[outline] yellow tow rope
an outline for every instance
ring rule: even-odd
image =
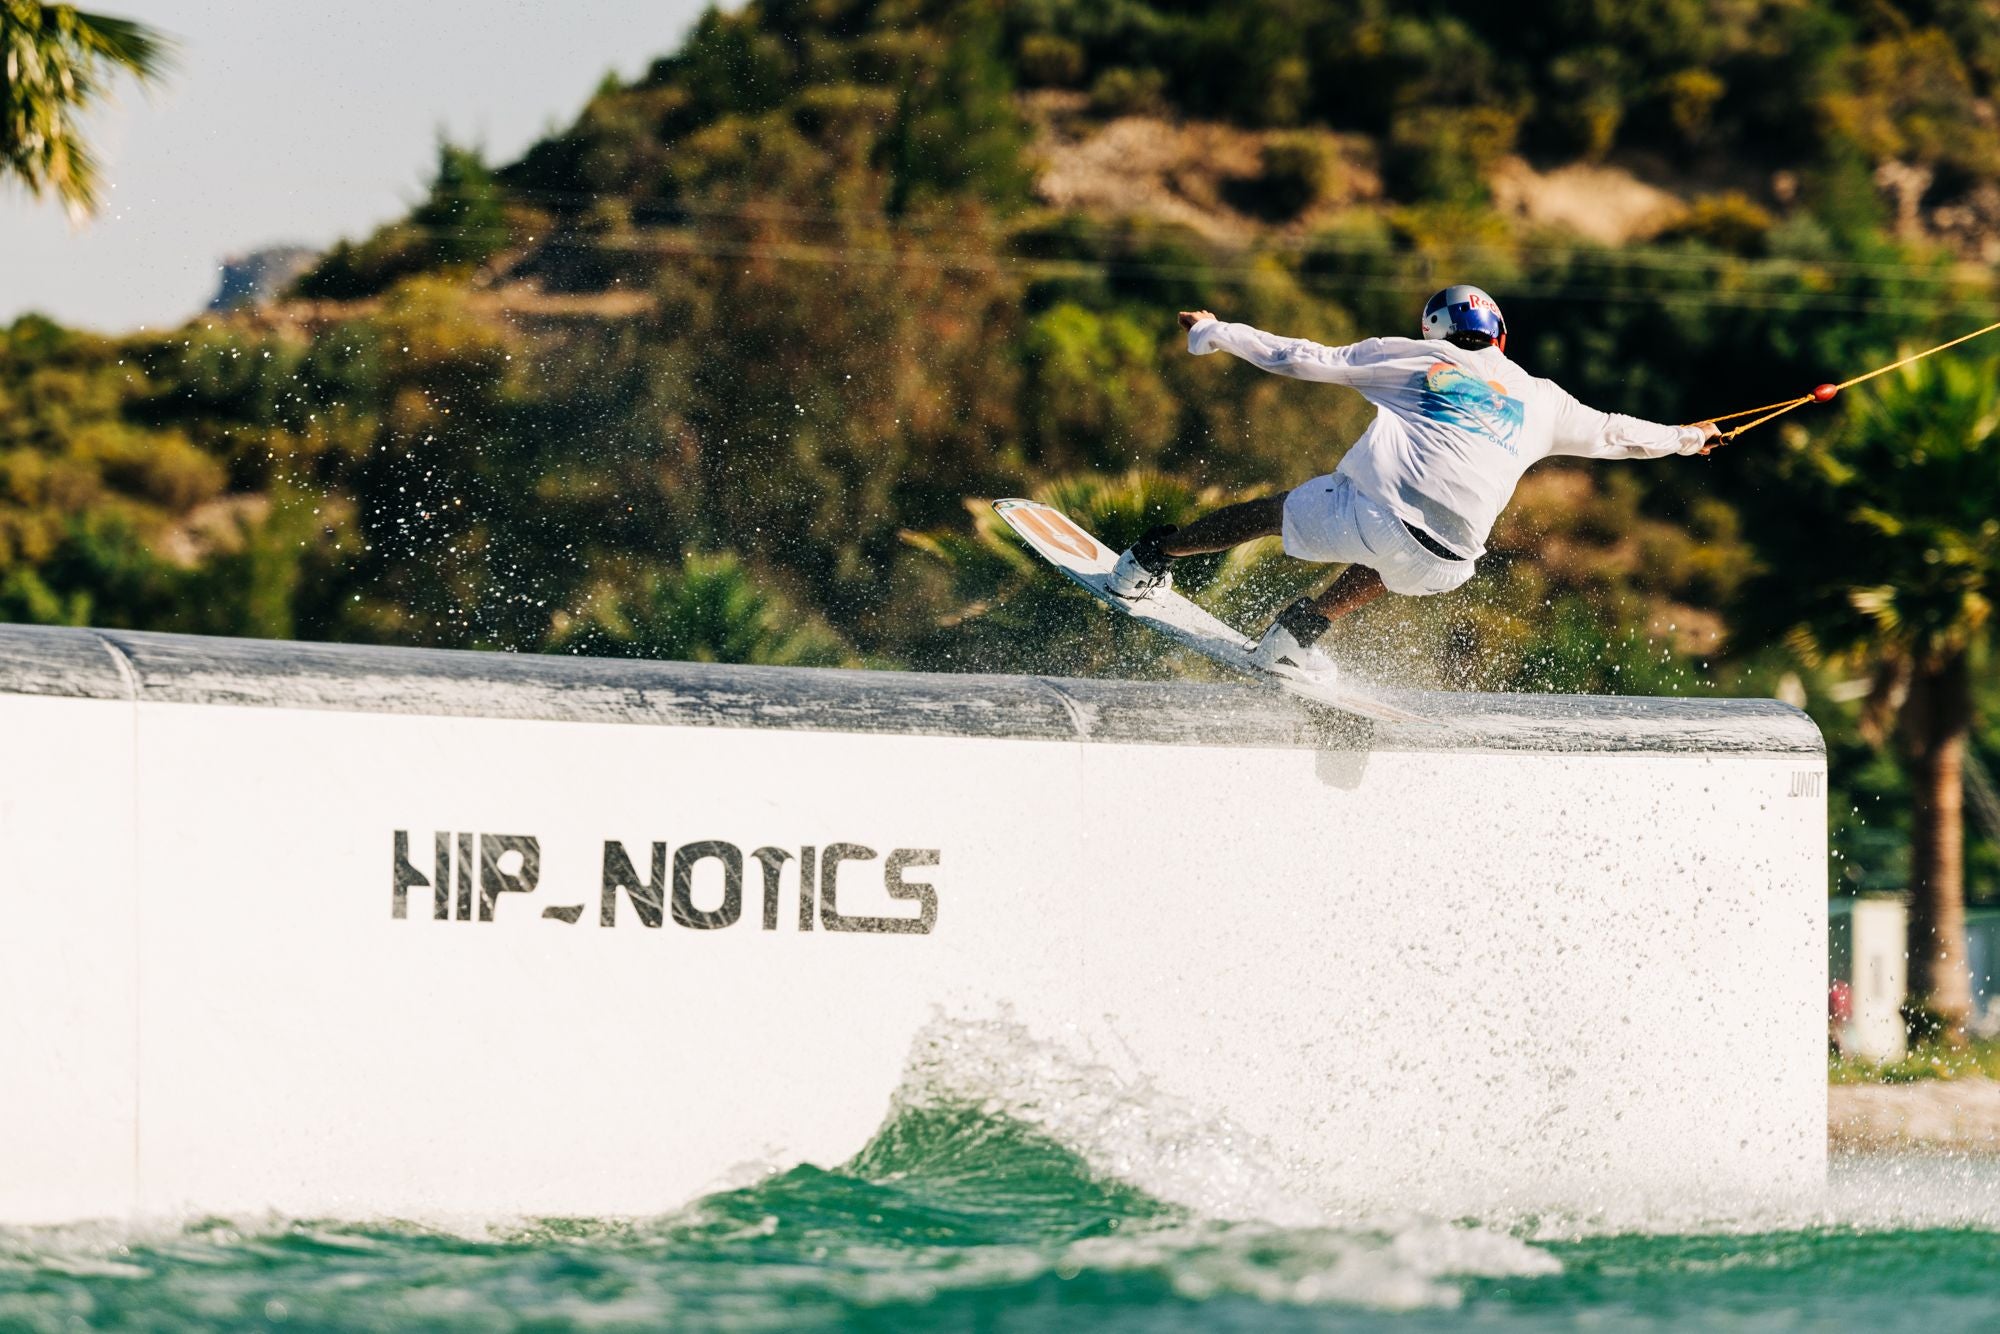
[[[1807,404],[1829,402],[1841,391],[2000,329],[2000,321],[1983,328],[1839,383],[1821,384],[1805,395],[1707,419],[1716,424],[1745,417],[1753,419],[1721,433],[1714,443],[1718,445],[1730,442],[1743,433]]]

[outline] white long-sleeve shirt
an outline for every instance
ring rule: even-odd
[[[1528,466],[1552,454],[1605,459],[1650,458],[1699,452],[1706,438],[1696,427],[1671,426],[1589,408],[1550,380],[1533,377],[1493,346],[1470,351],[1442,341],[1374,337],[1342,348],[1275,336],[1248,325],[1204,319],[1189,330],[1189,350],[1198,356],[1224,350],[1274,374],[1353,387],[1378,408],[1377,415],[1344,457],[1337,471],[1365,494],[1468,559],[1484,555],[1486,537]]]

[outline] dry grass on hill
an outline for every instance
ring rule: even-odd
[[[1086,115],[1083,95],[1044,92],[1023,100],[1036,131],[1037,196],[1051,207],[1103,215],[1144,217],[1181,224],[1217,242],[1243,244],[1268,231],[1304,232],[1348,206],[1381,199],[1382,187],[1371,142],[1364,136],[1314,132],[1330,158],[1326,189],[1319,201],[1296,216],[1275,225],[1244,206],[1246,189],[1261,174],[1263,149],[1279,132],[1249,130],[1222,123],[1130,114],[1103,121]]]

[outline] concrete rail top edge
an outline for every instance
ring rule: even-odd
[[[1056,740],[1388,751],[1481,750],[1595,753],[1779,754],[1824,755],[1819,729],[1803,712],[1774,700],[1397,692],[1395,702],[1434,721],[1425,726],[1376,723],[1312,708],[1279,692],[1246,685],[746,666],[241,639],[113,630],[0,624],[0,694],[446,716]]]

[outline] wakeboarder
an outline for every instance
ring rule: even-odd
[[[1332,473],[1314,478],[1284,494],[1226,506],[1182,528],[1153,528],[1120,556],[1105,588],[1128,602],[1170,590],[1174,560],[1279,535],[1286,555],[1305,561],[1348,565],[1325,589],[1284,607],[1252,651],[1256,665],[1335,674],[1320,644],[1333,622],[1386,593],[1422,597],[1449,592],[1471,578],[1492,527],[1528,466],[1553,454],[1602,460],[1705,454],[1721,436],[1713,421],[1678,427],[1588,408],[1552,381],[1533,376],[1506,356],[1507,326],[1497,302],[1477,286],[1453,285],[1433,295],[1422,310],[1421,339],[1374,338],[1337,348],[1222,321],[1207,309],[1179,313],[1192,355],[1226,351],[1274,374],[1354,387],[1378,412]]]

